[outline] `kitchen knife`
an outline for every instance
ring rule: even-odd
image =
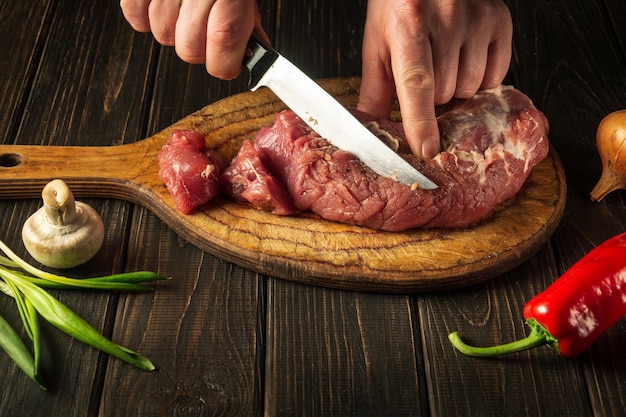
[[[392,178],[408,186],[416,185],[421,189],[430,190],[438,188],[435,184],[387,146],[372,133],[343,106],[314,81],[270,46],[253,34],[249,41],[244,63],[250,74],[249,88],[253,91],[263,86],[270,88],[284,103],[315,131],[332,144],[356,156],[371,169],[379,175]]]

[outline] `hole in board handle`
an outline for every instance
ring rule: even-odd
[[[23,158],[22,155],[13,153],[9,153],[7,154],[0,154],[0,167],[8,167],[6,168],[14,167],[21,164],[23,162]]]

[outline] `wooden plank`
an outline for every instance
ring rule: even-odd
[[[273,0],[259,2],[265,28],[275,47],[288,59],[314,79],[337,77],[361,76],[361,46],[366,12],[367,0],[356,0],[348,2],[334,2],[327,0],[320,0],[308,2],[295,2],[283,4],[280,0],[272,7]]]
[[[341,291],[271,280],[268,289],[268,323],[265,400],[265,415],[366,416],[407,416],[428,415],[428,404],[419,400],[426,397],[419,342],[414,343],[418,324],[413,316],[410,297]]]
[[[600,173],[588,159],[599,159],[595,150],[595,125],[611,109],[623,106],[626,98],[623,85],[624,61],[615,53],[616,45],[607,16],[596,2],[510,2],[514,23],[514,56],[510,73],[515,85],[534,99],[536,105],[546,113],[552,127],[550,137],[565,166],[568,180],[568,200],[565,216],[553,239],[554,246],[546,248],[528,262],[486,285],[447,294],[423,296],[419,306],[427,343],[424,347],[434,415],[473,415],[490,414],[513,415],[609,415],[623,404],[623,395],[613,393],[618,375],[606,371],[607,364],[621,364],[618,348],[604,346],[602,360],[598,351],[592,358],[593,351],[573,360],[561,359],[545,348],[494,360],[466,358],[453,351],[446,338],[447,333],[457,329],[474,345],[490,345],[523,337],[527,333],[521,313],[524,304],[535,294],[545,289],[561,272],[595,245],[624,228],[618,216],[623,215],[622,203],[602,209],[589,201],[588,194]],[[512,387],[506,381],[529,381]],[[555,256],[547,251],[555,247]]]
[[[176,415],[184,411],[204,415],[252,416],[260,414],[262,395],[261,374],[263,358],[264,282],[254,273],[220,260],[187,243],[147,209],[137,207],[133,220],[128,251],[128,269],[151,269],[172,277],[172,282],[160,282],[150,304],[133,297],[122,297],[114,334],[133,345],[141,344],[141,350],[155,362],[157,370],[148,374],[129,367],[122,363],[111,362],[107,374],[99,416]],[[148,132],[155,132],[212,101],[246,88],[240,80],[228,83],[208,77],[203,66],[184,64],[174,53],[173,48],[163,48],[158,64],[152,101],[149,105],[151,111],[147,128]]]
[[[1,120],[11,136],[6,139],[23,144],[74,144],[79,145],[119,143],[125,132],[138,131],[141,127],[140,121],[133,118],[140,107],[145,89],[124,87],[129,83],[136,87],[139,80],[148,78],[150,46],[130,33],[118,30],[123,21],[119,15],[119,5],[105,1],[70,4],[65,2],[45,3],[29,1],[9,7],[17,13],[9,19],[5,13],[3,21],[16,24],[14,33],[23,38],[17,45],[25,51],[31,41],[35,55],[23,63],[17,58],[10,74],[22,74],[19,64],[24,66],[24,77],[29,78],[27,82],[16,79],[8,105],[15,105],[20,114],[15,116],[15,128],[9,128],[11,121]],[[14,415],[16,410],[25,415],[38,415],[43,409],[50,415],[78,416],[95,415],[99,404],[106,356],[91,347],[77,342],[51,326],[44,325],[44,373],[49,383],[49,392],[43,392],[20,374],[5,355],[0,356],[0,367],[16,378],[4,378],[1,383],[3,393],[0,414]],[[91,200],[90,202],[103,218],[107,230],[103,247],[94,259],[84,266],[63,272],[73,276],[105,275],[123,270],[126,237],[130,204],[115,201]],[[57,292],[60,300],[100,331],[110,337],[118,298],[116,293],[76,292]],[[19,202],[2,202],[3,215],[11,213],[11,221],[3,224],[6,230],[19,231],[22,223],[40,204],[37,200]],[[18,234],[8,239],[18,253],[33,262],[25,253]],[[2,298],[2,315],[9,309],[11,322],[19,325],[13,308]],[[38,46],[36,38],[28,42],[28,36],[40,36],[44,31],[47,38]],[[28,97],[28,102],[20,103],[23,97]],[[40,16],[41,23],[37,23],[36,16]],[[37,68],[37,73],[33,75],[32,68]],[[42,12],[51,13],[47,18]]]
[[[128,255],[128,268],[132,270],[150,269],[171,277],[171,281],[158,283],[154,294],[121,296],[113,336],[128,345],[136,347],[153,361],[157,369],[149,374],[119,361],[110,361],[98,416],[178,415],[183,412],[198,415],[250,416],[259,414],[260,399],[263,328],[263,281],[255,274],[219,260],[186,243],[156,217],[143,208],[135,211]]]
[[[626,32],[623,27],[623,22],[626,21],[626,6],[622,0],[605,0],[604,2],[607,9],[609,18],[611,22],[611,28],[615,35],[619,40],[619,45],[621,46],[622,58],[623,60],[626,56]]]
[[[167,127],[212,103],[238,93],[248,91],[247,84],[247,74],[243,72],[238,79],[230,81],[218,80],[208,75],[204,65],[190,65],[180,60],[176,55],[173,47],[162,47],[160,54],[160,65],[158,65],[155,80],[155,85],[151,87],[153,91],[151,111],[149,117],[148,131],[145,136],[135,138],[138,140],[156,134]]]
[[[420,298],[419,305],[430,396],[433,415],[556,415],[579,416],[589,415],[590,407],[585,392],[585,381],[576,361],[566,360],[545,347],[493,359],[473,358],[458,353],[448,341],[447,336],[451,331],[458,331],[467,343],[478,346],[489,346],[508,342],[522,338],[529,333],[522,316],[523,304],[552,281],[556,273],[550,266],[554,262],[547,248],[519,267],[488,283],[445,294],[428,295]],[[566,391],[575,395],[561,395]]]
[[[32,1],[24,1],[17,4],[4,3],[0,4],[0,18],[3,23],[0,27],[0,39],[12,41],[4,41],[0,53],[0,63],[3,68],[0,85],[0,124],[3,128],[0,134],[0,143],[12,143],[19,124],[30,89],[30,85],[40,59],[42,47],[49,28],[49,22],[56,2],[52,0],[38,2]],[[33,6],[37,3],[37,7]]]
[[[119,10],[119,5],[100,0],[77,6],[61,2],[55,10],[55,19],[50,30],[50,35],[43,49],[42,61],[35,77],[30,99],[17,135],[21,144],[64,145],[107,145],[120,144],[125,136],[135,139],[145,126],[148,106],[142,105],[151,79],[150,68],[150,58],[154,51],[151,39],[129,30]]]

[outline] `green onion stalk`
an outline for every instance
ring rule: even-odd
[[[149,359],[123,346],[116,344],[101,334],[96,329],[50,294],[44,289],[86,289],[136,291],[150,291],[154,289],[141,283],[170,279],[156,273],[143,271],[115,274],[101,277],[78,279],[61,276],[40,270],[17,256],[5,243],[0,240],[0,249],[6,256],[0,255],[0,291],[14,299],[27,336],[32,344],[32,353],[17,333],[4,318],[0,315],[0,346],[24,373],[37,383],[41,389],[46,390],[44,379],[40,372],[41,344],[39,325],[40,317],[72,337],[113,356],[146,371],[151,371],[156,369]]]

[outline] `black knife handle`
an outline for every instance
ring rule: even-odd
[[[244,57],[243,63],[248,69],[250,77],[248,85],[250,89],[254,88],[260,81],[262,77],[267,71],[278,57],[279,55],[277,51],[258,37],[256,34],[252,33],[247,45],[246,53]]]

